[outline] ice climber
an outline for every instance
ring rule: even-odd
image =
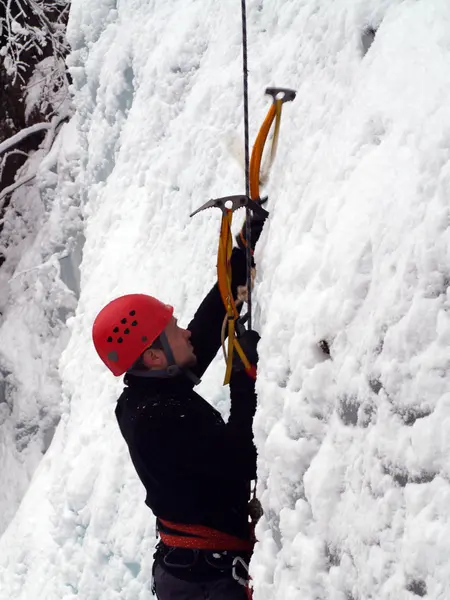
[[[201,303],[187,329],[180,327],[171,307],[150,296],[135,293],[115,299],[101,310],[93,324],[93,340],[99,356],[115,376],[124,376],[125,388],[117,403],[116,415],[121,432],[128,446],[132,462],[146,490],[146,502],[156,517],[160,540],[157,546],[153,570],[155,591],[159,600],[245,600],[248,590],[245,586],[246,571],[242,564],[248,565],[253,546],[248,507],[250,481],[256,477],[256,451],[253,443],[252,422],[256,406],[255,381],[248,375],[239,359],[235,360],[230,383],[231,406],[229,420],[225,423],[218,411],[193,390],[221,346],[221,330],[225,309],[216,283]],[[246,285],[246,257],[242,247],[242,238],[238,237],[238,247],[232,253],[232,290],[236,298],[238,285]],[[256,366],[258,333],[247,330],[239,340],[250,362]],[[251,223],[252,247],[257,242],[263,223],[255,218]]]

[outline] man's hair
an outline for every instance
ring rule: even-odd
[[[158,350],[164,350],[163,345],[159,336],[158,336],[149,347],[148,346],[131,367],[130,370],[139,370],[144,371],[149,369],[145,364],[143,358],[144,353],[149,349]]]

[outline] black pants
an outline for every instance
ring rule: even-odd
[[[231,575],[211,580],[197,581],[188,581],[180,579],[163,569],[162,565],[156,564],[154,572],[154,584],[158,600],[247,600],[246,588],[233,579]]]

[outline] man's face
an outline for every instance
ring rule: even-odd
[[[177,318],[173,317],[167,326],[166,325],[165,331],[169,344],[172,350],[175,362],[179,367],[190,367],[195,365],[197,361],[192,344],[190,342],[191,332],[178,326]]]

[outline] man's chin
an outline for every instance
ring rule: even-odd
[[[193,367],[197,365],[197,358],[194,353],[192,355],[189,360],[188,364],[185,366],[192,367]]]

